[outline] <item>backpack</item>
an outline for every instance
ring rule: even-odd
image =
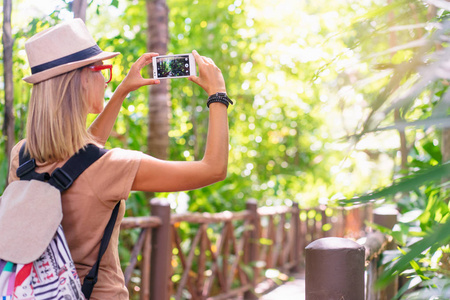
[[[87,145],[73,156],[60,168],[55,169],[52,174],[35,172],[36,162],[24,153],[25,142],[19,153],[19,166],[16,172],[20,180],[9,184],[0,199],[0,296],[5,300],[19,299],[28,300],[59,299],[70,300],[80,300],[89,299],[97,279],[100,261],[108,245],[118,213],[120,202],[115,207],[104,233],[101,243],[97,261],[86,277],[82,286],[73,262],[61,224],[62,216],[61,193],[68,189],[79,175],[107,151],[92,144]]]

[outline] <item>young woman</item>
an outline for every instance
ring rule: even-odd
[[[82,282],[96,261],[103,232],[116,204],[121,201],[120,210],[108,248],[101,261],[98,280],[90,299],[129,299],[119,261],[118,250],[119,227],[125,211],[125,202],[131,190],[161,192],[180,191],[200,188],[224,179],[227,173],[228,151],[228,135],[227,102],[223,100],[225,95],[217,96],[217,93],[226,93],[225,83],[220,70],[210,58],[204,57],[193,51],[198,67],[199,76],[190,76],[190,80],[202,87],[209,94],[209,123],[206,150],[202,160],[189,162],[160,160],[137,151],[118,149],[110,150],[81,174],[69,189],[62,194],[63,219],[62,224],[73,259]],[[159,84],[158,80],[142,78],[140,70],[149,64],[156,53],[143,54],[132,66],[128,73],[104,109],[104,91],[110,79],[102,76],[101,69],[111,70],[111,66],[103,65],[102,61],[120,54],[102,51],[90,35],[82,21],[76,19],[58,25],[35,35],[25,44],[32,74],[23,80],[33,84],[28,114],[26,144],[26,150],[37,163],[36,172],[51,172],[62,165],[81,148],[89,143],[95,143],[100,146],[105,145],[123,101],[127,94],[143,86]],[[24,141],[20,141],[12,151],[9,182],[17,180],[16,170],[19,165],[19,151]],[[100,114],[90,127],[86,129],[86,120],[89,113]]]

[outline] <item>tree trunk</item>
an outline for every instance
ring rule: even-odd
[[[407,169],[408,148],[407,143],[406,135],[404,130],[399,129],[398,131],[400,140],[400,154],[401,158],[400,165],[400,169],[406,173],[402,175],[407,175],[406,171]],[[397,46],[397,40],[395,31],[391,31],[389,35],[389,47],[392,48]],[[403,120],[400,115],[400,111],[397,107],[394,112],[394,119],[395,123],[402,122]],[[390,12],[388,15],[388,22],[390,25],[394,23],[395,19],[394,13]],[[388,0],[388,4],[391,4],[392,0]],[[392,57],[396,54],[392,52],[391,57]]]
[[[149,105],[149,120],[148,149],[149,154],[160,159],[167,159],[168,155],[169,137],[168,138],[169,126],[169,103],[168,80],[162,80],[159,85],[150,86]],[[146,0],[148,28],[148,45],[147,47],[149,52],[156,52],[162,55],[166,54],[169,37],[168,32],[168,8],[166,0]]]
[[[444,163],[450,161],[450,128],[443,128],[442,131],[442,140],[441,145],[442,161]],[[450,175],[449,175],[442,177],[442,183],[448,183],[450,180]],[[450,189],[450,186],[446,185],[444,185],[444,189],[446,190]],[[449,203],[450,199],[447,199],[447,203],[448,201]]]
[[[404,129],[398,129],[399,136],[400,140],[400,149],[401,159],[400,166],[402,171],[405,171],[405,174],[402,175],[407,175],[406,170],[408,169],[407,165],[408,159],[408,155],[409,149],[407,145],[407,141],[405,131]],[[400,111],[397,107],[394,112],[394,117],[395,123],[399,123],[405,121],[401,118],[400,113]]]
[[[448,162],[450,159],[450,128],[443,128],[442,131],[441,151],[442,157],[442,163]],[[427,19],[430,20],[436,17],[437,12],[437,8],[433,5],[429,5],[427,15]],[[450,180],[450,176],[444,176],[442,179],[442,183],[446,183]],[[435,45],[441,49],[442,49],[442,45]],[[449,187],[444,186],[445,189],[449,189],[450,187]]]
[[[450,128],[444,128],[442,131],[442,142],[441,146],[442,160],[443,163],[450,161]]]
[[[442,129],[442,140],[441,144],[442,162],[444,163],[449,161],[450,159],[450,128],[447,127]],[[433,16],[434,17],[436,15],[437,9],[435,6],[431,5],[429,6],[432,7],[429,12],[429,17]],[[443,183],[450,181],[450,176],[445,176],[442,180]],[[450,187],[447,186],[443,187],[447,190],[450,189]],[[450,201],[450,199],[447,199],[447,202]]]
[[[13,84],[13,45],[14,41],[12,37],[11,24],[12,0],[4,0],[3,5],[3,35],[2,39],[3,45],[3,55],[4,77],[5,105],[4,122],[2,130],[6,140],[5,148],[5,153],[9,162],[11,150],[15,144],[15,134],[14,130],[15,124],[15,120],[13,110],[14,91]]]
[[[84,21],[82,22],[86,22],[86,17],[87,3],[88,5],[87,0],[73,0],[72,5],[72,9],[75,18],[80,18]]]

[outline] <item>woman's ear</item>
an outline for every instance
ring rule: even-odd
[[[81,71],[81,80],[82,88],[87,89],[89,81],[89,75],[90,75],[87,69],[85,68],[84,67]]]

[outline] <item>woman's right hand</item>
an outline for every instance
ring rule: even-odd
[[[193,75],[188,78],[191,81],[197,84],[201,87],[210,95],[220,92],[221,93],[226,93],[226,88],[224,79],[221,70],[217,67],[212,59],[204,56],[199,55],[197,51],[193,50],[193,54],[197,64],[198,68],[199,76],[195,76]]]

